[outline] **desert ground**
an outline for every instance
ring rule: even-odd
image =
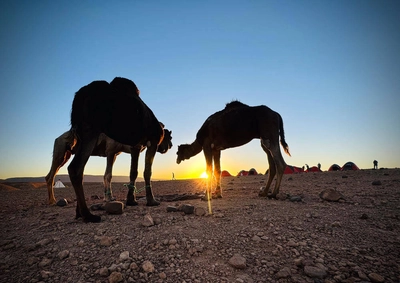
[[[66,199],[69,203],[64,207],[47,205],[47,191],[45,183],[1,183],[0,188],[1,195],[0,204],[0,282],[247,282],[400,282],[400,168],[335,172],[307,173],[284,175],[278,200],[261,198],[257,194],[267,177],[263,175],[223,178],[223,198],[211,200],[212,215],[208,213],[208,203],[199,198],[204,189],[204,179],[191,180],[157,181],[152,182],[154,195],[162,201],[159,207],[146,207],[141,192],[138,206],[125,208],[122,214],[110,214],[103,210],[92,211],[103,218],[101,223],[83,223],[81,219],[75,220],[75,194],[70,184],[66,183],[67,188],[54,190],[57,200]],[[103,190],[101,183],[85,183],[85,194],[88,205],[97,208],[101,207]],[[113,183],[114,194],[118,201],[124,201],[127,191],[122,183]],[[333,190],[341,195],[340,199],[323,200],[320,195],[325,190]]]

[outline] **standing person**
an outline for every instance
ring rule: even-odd
[[[378,169],[378,161],[376,160],[373,161],[374,169]]]

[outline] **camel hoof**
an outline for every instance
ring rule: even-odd
[[[147,201],[146,207],[147,206],[156,206],[160,205],[160,202],[155,200],[154,198],[153,200],[151,200]]]
[[[83,218],[85,219],[83,219],[85,223],[97,223],[101,222],[101,217],[96,215],[90,214],[88,214],[88,215]]]
[[[127,200],[126,202],[126,206],[137,206],[138,204],[138,202],[133,200]]]

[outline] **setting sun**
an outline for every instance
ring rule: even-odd
[[[200,178],[204,178],[204,179],[208,178],[208,176],[206,172],[203,172],[200,176]]]

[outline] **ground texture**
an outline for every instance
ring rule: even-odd
[[[145,199],[139,198],[139,206],[125,208],[122,214],[116,215],[100,210],[92,212],[102,217],[102,223],[87,224],[75,219],[75,195],[72,188],[56,189],[56,199],[67,199],[69,204],[63,207],[47,205],[47,193],[44,183],[5,183],[0,185],[2,195],[0,201],[0,282],[282,282],[400,282],[400,169],[383,169],[339,172],[306,173],[284,176],[278,201],[258,197],[258,191],[265,182],[267,176],[223,177],[223,198],[211,200],[212,215],[208,214],[208,204],[195,196],[204,190],[204,180],[154,181],[153,186],[154,194],[163,201],[159,207],[145,207]],[[102,184],[87,183],[84,188],[88,205],[102,203]],[[327,190],[334,190],[343,197],[337,201],[322,200],[320,193]],[[113,189],[117,200],[123,201],[127,192],[123,184],[113,183]],[[186,205],[187,214],[180,210],[167,212]]]

